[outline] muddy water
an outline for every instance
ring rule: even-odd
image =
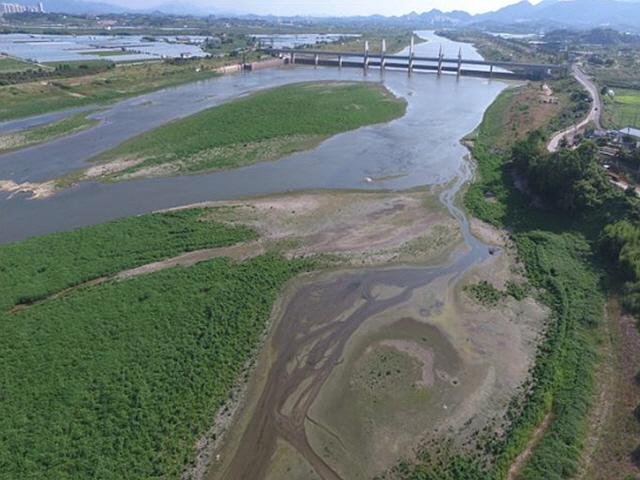
[[[269,348],[275,356],[257,403],[234,451],[228,463],[212,466],[209,479],[222,478],[232,480],[265,478],[278,444],[283,441],[292,446],[322,480],[337,480],[345,478],[312,445],[305,426],[310,419],[310,410],[335,367],[344,361],[345,347],[356,331],[373,318],[409,302],[417,289],[423,289],[443,277],[452,282],[470,267],[484,260],[490,255],[489,247],[471,235],[466,217],[454,204],[455,196],[470,175],[468,164],[461,164],[456,182],[440,196],[443,202],[460,222],[467,249],[447,265],[434,267],[411,267],[365,270],[331,275],[326,279],[303,285],[288,299],[271,338]],[[374,292],[388,292],[383,296]]]
[[[295,190],[322,188],[400,189],[447,182],[455,176],[466,151],[458,141],[479,123],[485,110],[504,87],[504,83],[466,77],[458,79],[452,75],[416,74],[408,76],[406,72],[381,72],[373,70],[366,75],[359,69],[314,68],[301,66],[226,76],[162,91],[123,101],[95,114],[102,122],[97,126],[71,136],[38,146],[0,156],[0,179],[18,182],[47,180],[87,166],[88,159],[138,134],[171,120],[235,98],[259,89],[301,81],[334,80],[351,80],[381,82],[408,102],[408,111],[404,117],[388,124],[371,126],[333,137],[313,150],[293,155],[274,162],[266,162],[238,169],[202,175],[138,180],[113,184],[85,183],[44,200],[29,200],[27,194],[11,195],[0,192],[0,242],[14,241],[28,237],[102,222],[121,217],[202,201],[227,199]],[[429,54],[438,49],[441,40],[432,38],[431,42],[417,46],[419,54]],[[443,40],[448,51],[460,44]],[[3,129],[10,129],[13,125],[5,124]]]

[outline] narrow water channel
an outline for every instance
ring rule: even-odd
[[[275,356],[259,398],[230,462],[221,471],[216,465],[208,478],[232,480],[265,478],[279,441],[283,441],[294,448],[322,480],[346,480],[313,447],[308,437],[306,427],[310,417],[310,410],[335,366],[342,362],[347,342],[364,323],[381,314],[411,301],[414,290],[428,287],[434,280],[446,277],[453,283],[470,267],[483,261],[491,255],[489,247],[472,235],[464,212],[455,205],[456,196],[470,177],[470,166],[466,163],[461,163],[455,182],[439,198],[460,224],[466,248],[449,264],[440,266],[367,269],[331,275],[326,279],[304,284],[288,299],[267,346]],[[380,290],[396,292],[392,295],[380,297],[371,293]]]

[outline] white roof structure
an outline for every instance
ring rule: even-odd
[[[624,135],[628,135],[635,138],[640,139],[640,129],[630,127],[626,127],[618,131]]]

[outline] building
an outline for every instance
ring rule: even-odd
[[[614,138],[614,141],[624,147],[631,147],[640,148],[640,129],[632,127],[628,127],[615,131],[610,132]]]
[[[42,1],[36,5],[26,5],[15,3],[0,3],[0,15],[9,14],[30,12],[35,13],[44,13],[44,7]]]

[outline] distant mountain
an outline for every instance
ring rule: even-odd
[[[524,0],[496,11],[474,16],[462,11],[443,12],[437,9],[422,13],[413,12],[403,16],[384,17],[379,15],[352,17],[320,18],[304,17],[307,21],[340,23],[405,26],[409,28],[440,28],[473,25],[494,29],[504,26],[520,26],[548,30],[565,27],[585,29],[604,26],[612,27],[622,30],[631,30],[640,32],[640,0],[544,0],[536,5]],[[43,0],[46,11],[53,12],[75,14],[118,13],[151,13],[175,15],[190,15],[203,16],[220,13],[213,8],[206,8],[185,2],[169,2],[144,10],[135,10],[106,3],[78,0]],[[268,19],[275,17],[247,15],[242,18]],[[39,0],[22,0],[21,3],[34,4]]]
[[[115,13],[117,14],[130,12],[130,10],[119,6],[107,3],[85,1],[79,0],[42,0],[46,12],[74,14],[98,14]],[[29,5],[36,5],[41,0],[19,0],[19,3]]]
[[[527,23],[534,23],[538,24],[546,22],[578,28],[589,28],[603,26],[627,27],[636,30],[640,30],[640,0],[546,0],[534,6],[526,0],[521,2],[490,13],[475,16],[472,23],[499,23],[504,24]]]
[[[454,11],[446,13],[437,9],[432,9],[431,11],[420,14],[413,12],[407,15],[398,18],[409,23],[414,23],[419,22],[429,26],[438,26],[464,24],[470,22],[474,17],[465,11]]]
[[[482,21],[501,23],[514,23],[531,20],[535,15],[536,7],[527,0],[520,1],[522,2],[507,6],[497,11],[478,15],[473,18],[473,22],[484,22]]]

